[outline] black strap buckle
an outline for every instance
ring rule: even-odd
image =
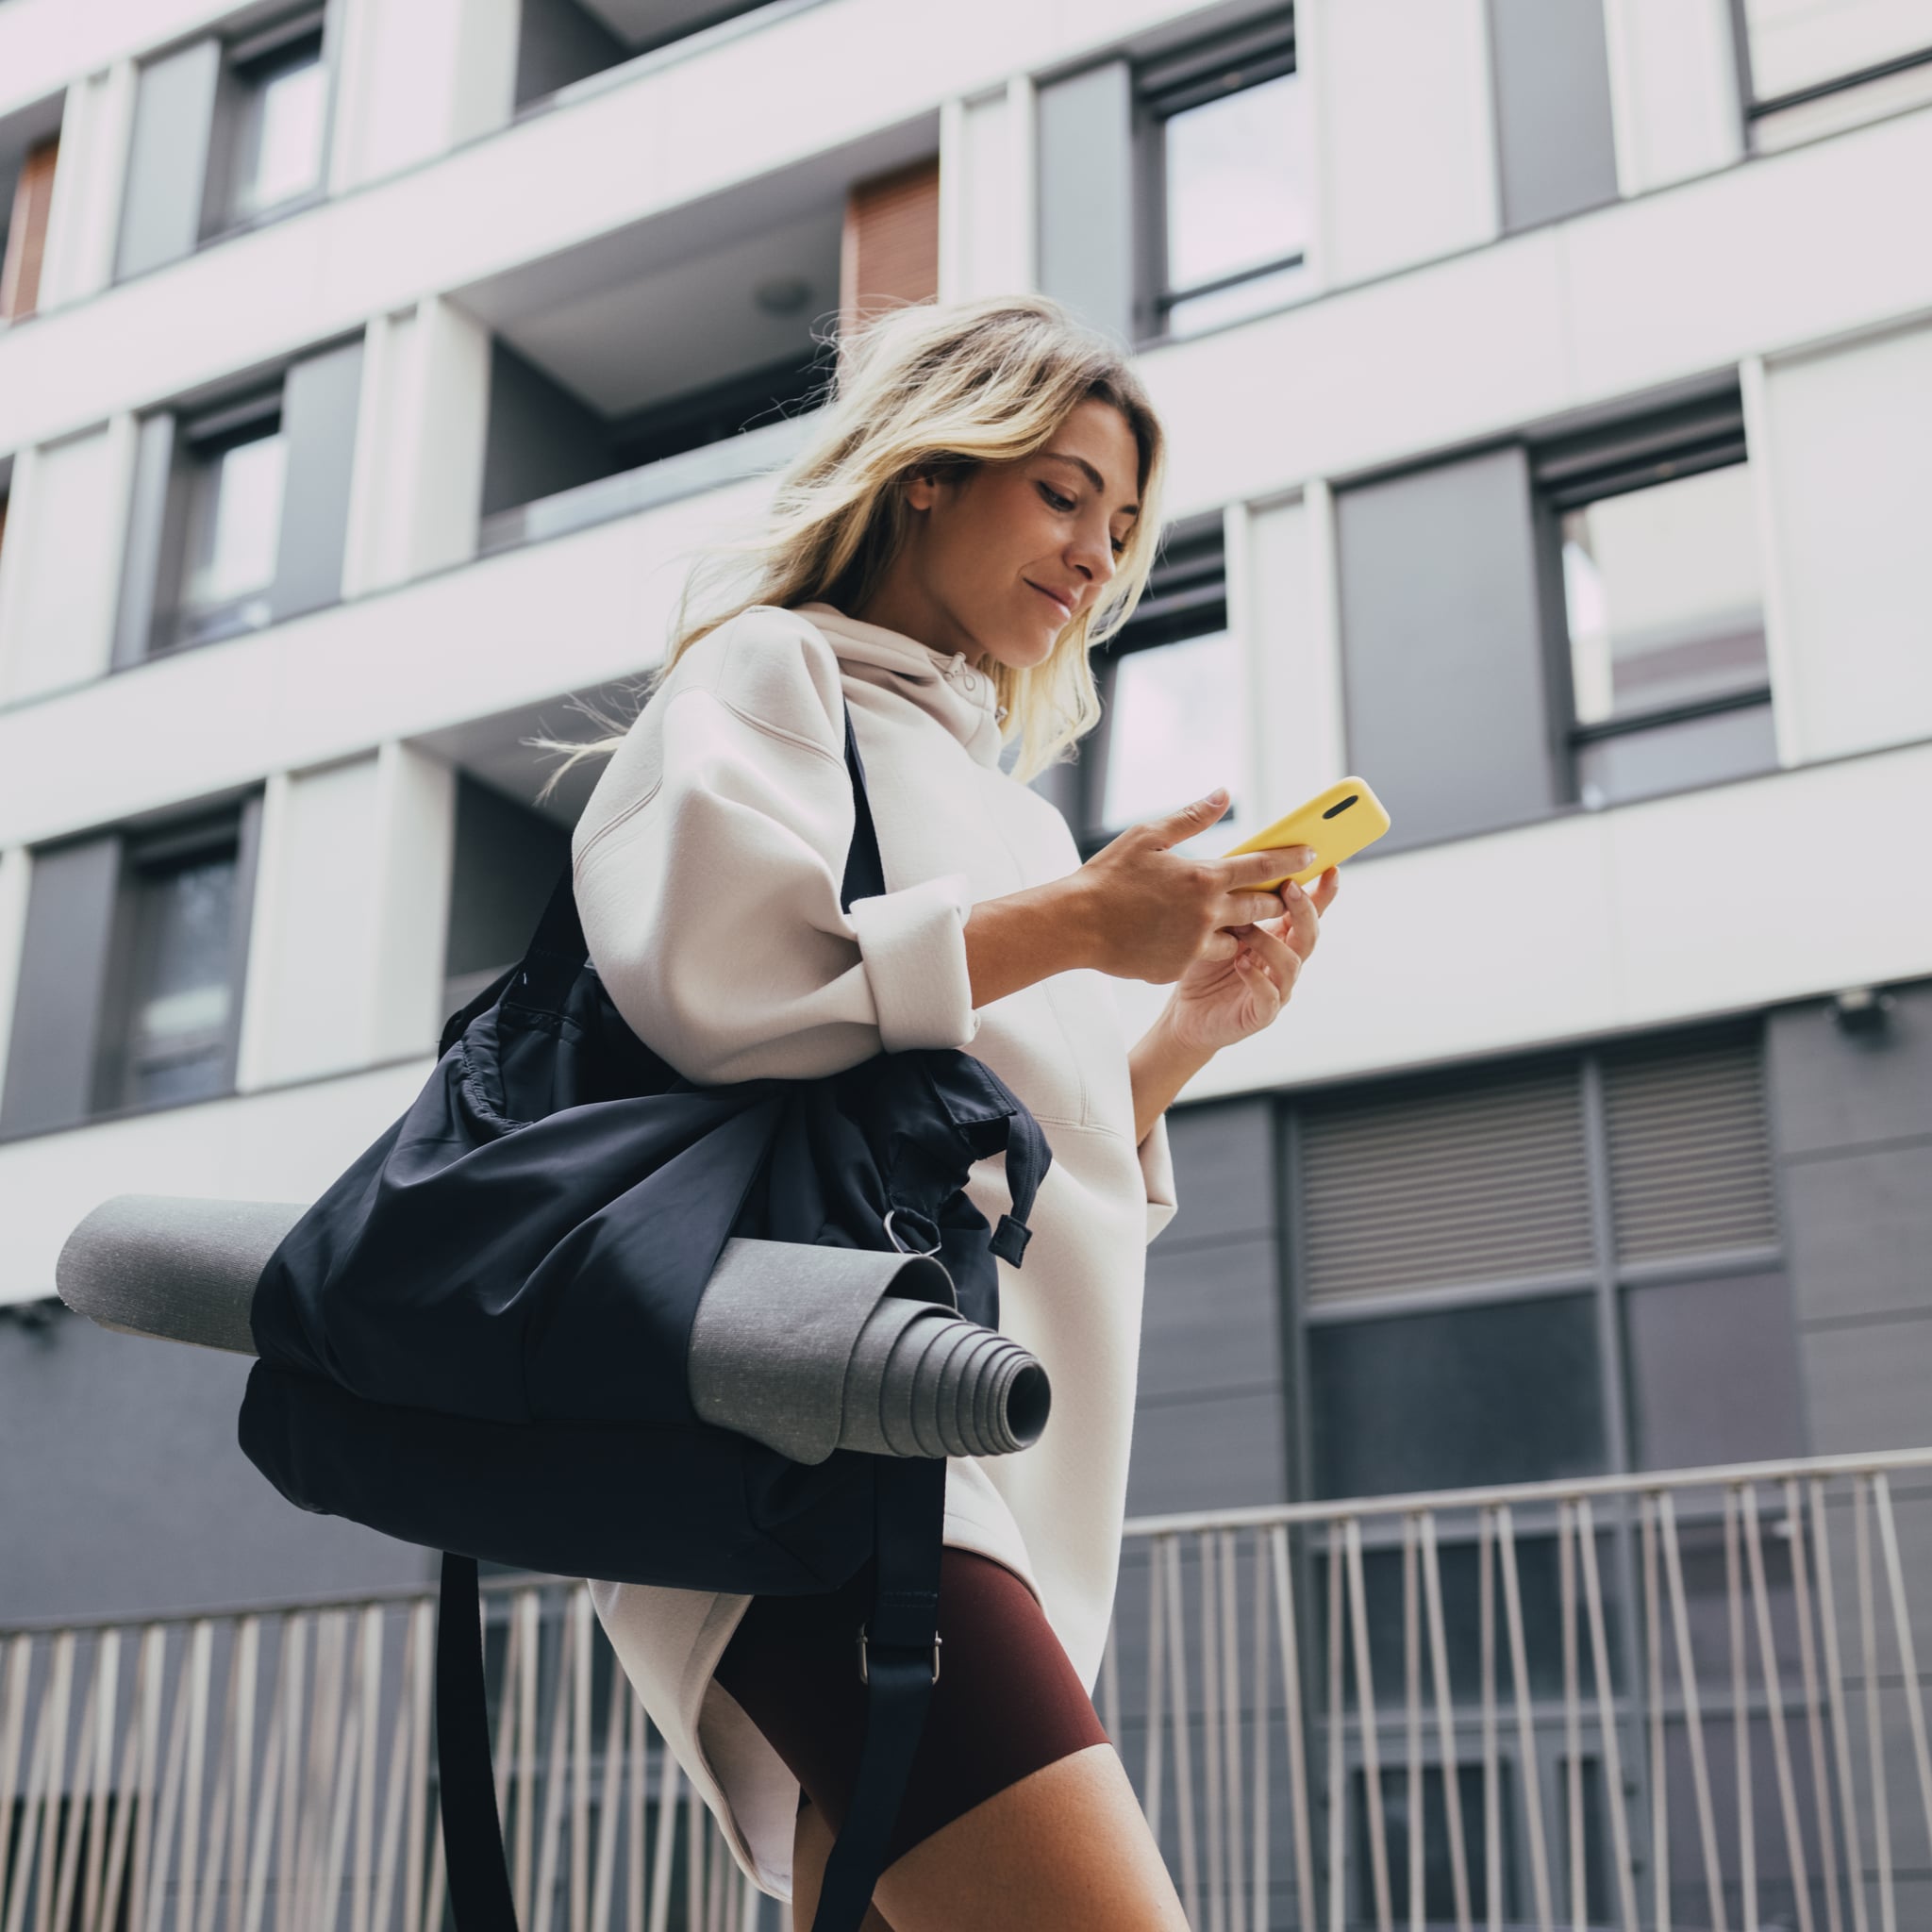
[[[859,1654],[859,1674],[861,1682],[869,1684],[868,1653],[868,1625],[861,1624],[857,1639]],[[943,1640],[935,1633],[932,1648],[932,1667],[931,1681],[935,1683],[939,1680],[941,1664],[940,1650]]]

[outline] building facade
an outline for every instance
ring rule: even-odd
[[[4,0],[0,17],[0,1621],[161,1613],[424,1581],[425,1554],[283,1507],[233,1444],[243,1363],[92,1330],[52,1299],[58,1245],[92,1206],[123,1191],[308,1200],[400,1111],[425,1075],[442,1017],[518,955],[561,862],[589,778],[535,803],[550,764],[525,740],[583,727],[570,701],[620,692],[659,654],[690,546],[752,522],[827,371],[830,327],[883,303],[1041,289],[1130,344],[1172,434],[1174,526],[1149,597],[1100,667],[1108,719],[1048,789],[1088,848],[1222,781],[1246,831],[1345,774],[1375,785],[1394,829],[1346,871],[1317,957],[1282,1021],[1209,1069],[1173,1116],[1183,1207],[1151,1255],[1130,1514],[1334,1499],[1917,1446],[1932,1438],[1932,607],[1923,564],[1932,518],[1932,5],[1925,0],[1224,0],[987,1],[960,22],[906,0],[351,0],[237,7],[221,0]],[[1900,1488],[1900,1535],[1932,1541],[1932,1500]]]

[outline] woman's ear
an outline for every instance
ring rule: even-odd
[[[930,470],[919,470],[911,473],[906,477],[904,485],[906,501],[908,508],[917,510],[929,510],[938,500],[939,485],[935,473]]]

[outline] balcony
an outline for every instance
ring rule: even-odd
[[[1932,1894],[1932,1777],[1918,1648],[1932,1598],[1932,1448],[1882,1454],[1130,1521],[1115,1624],[1095,1692],[1195,1926],[1224,1932],[1316,1926],[1854,1926],[1924,1924]],[[76,1624],[0,1632],[0,1902],[7,1925],[154,1932],[424,1932],[448,1914],[430,1728],[435,1602],[425,1591],[332,1602],[258,1605],[136,1625]],[[780,1915],[747,1884],[625,1686],[580,1583],[502,1575],[486,1583],[485,1631],[497,1780],[519,1923],[536,1932],[774,1926]]]

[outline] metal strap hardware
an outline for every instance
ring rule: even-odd
[[[868,1654],[868,1625],[861,1624],[857,1640],[859,1652],[859,1674],[862,1683],[869,1683]],[[939,1680],[941,1664],[940,1650],[943,1640],[935,1633],[932,1650],[932,1680],[935,1684]]]
[[[910,1248],[901,1240],[894,1224],[896,1209],[889,1209],[882,1220],[883,1230],[895,1248],[901,1253],[926,1257],[937,1257],[941,1250],[939,1244],[927,1249]]]

